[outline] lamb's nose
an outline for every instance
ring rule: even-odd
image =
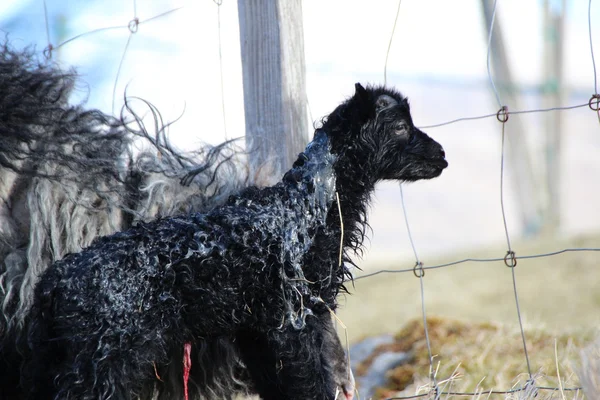
[[[441,157],[444,158],[445,158],[446,155],[444,150],[442,148],[441,153]]]

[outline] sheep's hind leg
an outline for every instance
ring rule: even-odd
[[[322,352],[323,346],[331,322],[329,314],[321,317],[311,317],[307,319],[304,329],[297,330],[289,326],[266,333],[260,333],[248,331],[240,332],[237,337],[237,342],[244,362],[250,375],[256,391],[263,400],[285,399],[292,400],[308,399],[323,400],[333,400],[336,395],[336,386],[333,370]]]

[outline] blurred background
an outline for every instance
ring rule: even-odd
[[[503,258],[507,248],[500,203],[501,125],[494,116],[435,126],[458,118],[494,115],[504,103],[511,111],[585,105],[564,111],[512,114],[506,125],[504,200],[508,231],[517,256],[534,255],[570,248],[600,248],[600,116],[586,105],[597,89],[592,54],[600,59],[600,5],[581,1],[498,0],[489,63],[498,96],[494,93],[488,76],[488,44],[492,1],[403,0],[391,46],[390,40],[398,7],[397,1],[305,0],[302,4],[307,101],[308,141],[313,125],[354,92],[354,82],[393,85],[409,98],[414,123],[444,146],[450,166],[438,179],[404,185],[405,208],[418,258],[427,266],[471,258]],[[82,77],[76,100],[110,113],[120,111],[124,95],[142,97],[157,106],[166,122],[174,120],[169,137],[182,149],[191,149],[201,141],[217,143],[229,138],[244,136],[245,126],[238,2],[166,0],[146,2],[107,0],[3,0],[0,4],[0,29],[15,47],[35,46],[40,55],[47,46],[76,38],[53,51],[53,59],[66,68],[75,68]],[[542,258],[520,260],[515,274],[525,324],[556,330],[594,330],[598,325],[600,252],[578,251]],[[517,324],[511,271],[501,262],[469,263],[426,271],[423,291],[428,313],[471,320]],[[357,281],[351,295],[343,298],[340,316],[347,326],[351,342],[368,335],[396,331],[409,319],[422,315],[421,287],[411,273],[385,274]],[[378,187],[370,218],[372,230],[357,276],[383,269],[408,269],[416,263],[407,231],[398,184],[384,182]],[[135,15],[143,22],[133,35],[126,27]]]

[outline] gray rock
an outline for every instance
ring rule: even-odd
[[[355,375],[357,386],[360,392],[361,398],[368,399],[373,396],[375,388],[386,385],[386,373],[390,370],[410,360],[410,355],[405,352],[386,352],[377,356],[373,361],[365,375],[361,376]],[[351,365],[353,370],[371,354],[378,346],[391,343],[393,342],[393,337],[385,334],[384,336],[372,337],[366,339],[350,347]]]
[[[350,351],[351,367],[354,369],[361,363],[368,358],[378,346],[393,343],[394,339],[391,335],[383,335],[379,336],[375,336],[366,338],[361,341],[350,346]]]

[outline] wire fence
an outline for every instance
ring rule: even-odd
[[[591,58],[590,69],[593,69],[593,83],[590,87],[592,93],[588,101],[572,105],[520,110],[513,110],[503,101],[497,88],[490,63],[496,11],[499,0],[494,0],[487,44],[487,75],[499,110],[480,115],[466,116],[419,127],[423,129],[441,128],[453,124],[483,119],[496,118],[499,124],[500,155],[499,176],[500,196],[498,200],[498,211],[502,217],[506,242],[506,254],[492,258],[466,258],[435,265],[426,265],[418,255],[417,246],[413,238],[409,221],[410,213],[405,204],[404,194],[400,185],[401,202],[406,227],[415,262],[414,268],[396,269],[381,269],[355,277],[357,281],[383,274],[411,273],[419,279],[422,316],[431,370],[429,391],[411,396],[395,397],[389,399],[406,399],[427,398],[438,399],[442,396],[459,396],[469,397],[494,394],[505,395],[525,392],[530,395],[539,392],[579,392],[581,387],[548,387],[536,385],[535,377],[532,371],[528,351],[527,339],[523,325],[517,278],[515,272],[520,260],[554,257],[560,254],[574,252],[600,252],[600,247],[566,248],[544,253],[523,255],[518,253],[512,245],[504,202],[505,190],[505,137],[510,134],[510,115],[567,111],[587,107],[597,115],[600,125],[600,96],[598,92],[597,76],[592,33],[592,1],[589,0],[587,17]],[[425,290],[426,272],[430,270],[453,267],[465,263],[489,263],[502,262],[509,268],[512,278],[512,291],[514,295],[515,316],[518,321],[523,344],[523,356],[526,362],[528,378],[524,385],[507,390],[489,390],[481,389],[474,392],[452,392],[443,390],[436,378],[428,327]],[[51,39],[47,0],[44,1],[46,45],[41,52],[49,61],[57,50],[69,45],[81,38],[115,30],[126,32],[127,38],[122,50],[118,69],[114,78],[112,108],[114,113],[117,88],[123,64],[133,36],[147,23],[177,12],[182,12],[182,7],[176,7],[144,19],[139,19],[137,0],[132,0],[132,12],[130,20],[118,25],[103,27],[80,33],[55,44]],[[222,0],[214,0],[218,22],[217,38],[219,45],[218,59],[220,74],[221,105],[223,117],[222,124],[227,136],[227,125],[224,88],[223,59],[221,52],[221,10]],[[387,83],[388,57],[393,48],[394,33],[402,12],[402,0],[398,5],[388,46],[384,67],[383,80]]]
[[[424,277],[426,268],[419,258],[414,241],[411,234],[409,221],[401,186],[400,185],[401,200],[407,231],[416,262],[413,269],[397,270],[382,270],[361,276],[359,280],[383,273],[413,272],[419,280],[422,308],[422,315],[430,367],[430,383],[428,392],[411,396],[391,397],[390,399],[404,399],[427,398],[439,399],[441,395],[452,396],[476,396],[498,394],[527,393],[527,398],[536,398],[539,391],[548,391],[555,392],[574,391],[578,393],[582,388],[545,387],[536,385],[535,377],[532,372],[525,331],[523,327],[523,322],[515,269],[518,263],[518,259],[548,257],[571,251],[581,251],[598,252],[600,248],[587,248],[565,249],[549,253],[518,257],[513,249],[508,227],[504,202],[505,162],[505,139],[506,127],[510,114],[518,114],[569,110],[587,106],[598,115],[598,120],[600,124],[600,97],[597,90],[597,75],[592,38],[591,0],[588,6],[588,26],[590,49],[594,80],[594,90],[587,104],[582,104],[564,107],[557,107],[509,112],[508,106],[503,102],[497,89],[490,65],[493,32],[498,0],[494,0],[488,40],[487,57],[487,72],[491,87],[499,108],[498,112],[479,116],[459,118],[425,127],[430,128],[440,127],[463,121],[495,117],[501,125],[500,175],[499,179],[500,191],[499,206],[502,217],[507,247],[506,255],[502,258],[488,259],[466,259],[429,267],[428,268],[443,268],[466,262],[479,262],[502,261],[510,269],[512,280],[515,303],[515,309],[523,344],[523,354],[526,362],[528,378],[523,386],[508,390],[489,390],[481,389],[476,392],[452,392],[441,389],[438,383],[435,371],[428,330],[427,317],[425,302]],[[399,0],[398,7],[389,43],[388,54],[390,50],[401,6],[401,0]],[[386,79],[387,64],[384,69],[384,83]],[[386,54],[386,65],[388,58]]]

